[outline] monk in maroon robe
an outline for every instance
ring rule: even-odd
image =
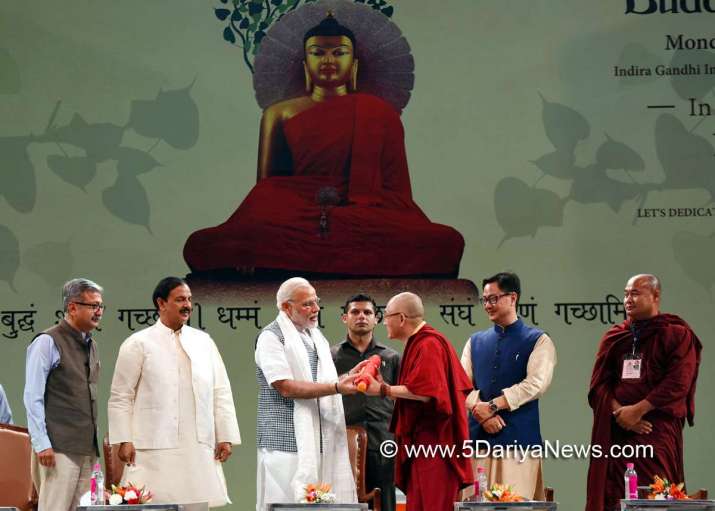
[[[695,413],[694,397],[697,375],[700,361],[701,343],[685,321],[676,315],[659,313],[660,287],[658,279],[651,275],[639,275],[630,279],[625,290],[624,304],[628,320],[611,328],[603,337],[597,354],[588,397],[594,417],[591,445],[601,445],[604,456],[608,454],[612,446],[652,446],[653,457],[617,458],[591,458],[588,474],[586,511],[609,511],[620,509],[619,500],[625,497],[624,476],[627,462],[634,462],[640,487],[651,483],[656,475],[675,483],[684,482],[683,445],[682,432],[686,419],[692,427]]]
[[[413,200],[405,152],[403,127],[398,112],[379,97],[353,92],[358,60],[354,58],[355,40],[351,31],[330,16],[307,33],[304,45],[308,95],[280,102],[266,109],[262,120],[257,183],[231,217],[221,225],[193,232],[184,246],[184,258],[194,272],[225,269],[255,269],[363,276],[456,276],[464,247],[463,237],[453,228],[431,222]]]
[[[407,494],[407,511],[451,511],[461,488],[473,483],[473,474],[470,459],[461,455],[465,440],[469,440],[465,400],[472,388],[453,347],[446,337],[423,321],[424,309],[418,296],[411,293],[401,293],[389,301],[382,317],[389,337],[406,343],[400,368],[400,374],[397,386],[371,384],[367,393],[386,395],[396,400],[390,428],[395,435],[397,450],[395,462],[395,485]],[[443,453],[429,456],[424,450],[418,455],[409,455],[408,449],[440,447],[447,449],[454,449],[451,456]]]

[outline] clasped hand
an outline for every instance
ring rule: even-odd
[[[506,424],[503,418],[499,415],[492,412],[488,402],[480,401],[471,408],[471,413],[480,424],[484,431],[490,434],[496,434],[504,428]]]
[[[651,433],[653,428],[652,423],[642,419],[642,415],[634,404],[616,408],[613,412],[614,417],[618,425],[623,429],[640,434],[647,434]]]

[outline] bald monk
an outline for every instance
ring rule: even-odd
[[[661,285],[657,276],[643,273],[628,279],[623,299],[628,320],[609,329],[601,340],[593,370],[588,400],[593,410],[594,420],[591,444],[602,446],[603,453],[607,455],[613,445],[653,446],[653,457],[591,459],[588,474],[586,511],[610,511],[619,509],[619,499],[624,498],[624,474],[627,462],[634,462],[639,486],[651,484],[655,474],[676,483],[684,482],[683,447],[682,431],[686,420],[693,425],[695,407],[694,397],[702,345],[686,322],[677,316],[660,312]]]
[[[413,200],[404,143],[404,133],[399,114],[392,106],[376,96],[357,92],[358,60],[356,56],[357,42],[352,31],[330,16],[305,34],[303,47],[307,94],[271,105],[263,114],[260,134],[257,183],[231,217],[221,225],[194,232],[185,243],[184,258],[193,272],[239,269],[241,273],[279,272],[365,276],[456,276],[464,247],[463,237],[453,228],[431,222]]]
[[[465,399],[472,387],[452,345],[447,338],[424,321],[424,309],[421,299],[413,293],[405,292],[394,296],[387,304],[382,318],[389,338],[406,342],[397,385],[391,386],[382,381],[378,373],[378,381],[372,380],[367,390],[368,395],[388,396],[396,401],[390,427],[398,446],[395,462],[395,485],[407,494],[407,511],[451,511],[460,489],[474,482],[469,458],[459,456],[465,441],[469,439],[466,416]],[[426,456],[424,452],[418,456],[408,457],[406,448],[415,446],[457,446],[452,457]]]

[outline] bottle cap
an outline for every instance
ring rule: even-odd
[[[633,469],[634,467],[634,463],[627,463],[627,468],[629,469]]]
[[[484,467],[479,466],[477,469],[477,472],[480,473],[485,473],[485,471],[486,471]]]
[[[95,464],[93,470],[96,471],[97,471],[101,470],[100,463],[98,462],[96,463]]]

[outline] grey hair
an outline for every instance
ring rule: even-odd
[[[69,303],[81,299],[83,293],[88,291],[93,292],[103,293],[103,288],[91,280],[83,278],[75,278],[65,283],[62,290],[63,308],[64,312],[67,312]]]
[[[661,292],[661,285],[660,281],[658,277],[652,274],[640,274],[633,277],[634,280],[641,280],[645,281],[647,285],[651,288],[652,291],[656,292]]]
[[[312,286],[306,278],[298,277],[293,277],[283,282],[278,289],[276,296],[276,304],[278,309],[280,310],[283,303],[290,301],[296,290],[302,288],[311,288]]]

